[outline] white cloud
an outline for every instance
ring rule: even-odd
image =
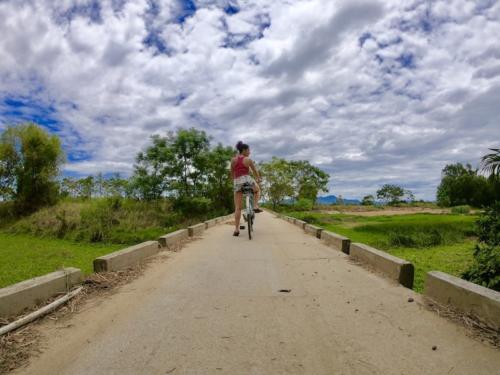
[[[136,153],[147,144],[150,135],[181,127],[200,127],[222,143],[233,144],[240,138],[250,143],[257,159],[262,160],[274,156],[311,160],[332,174],[331,193],[360,197],[376,190],[383,182],[400,183],[416,192],[418,197],[433,198],[442,167],[447,163],[456,161],[476,163],[488,147],[498,146],[500,128],[498,124],[500,95],[500,8],[498,2],[456,0],[450,1],[368,2],[305,0],[194,0],[197,8],[181,23],[179,17],[187,15],[179,0],[67,0],[54,3],[47,0],[0,1],[0,48],[0,129],[15,118],[5,99],[23,99],[52,109],[61,126],[59,132],[69,155],[82,155],[82,160],[71,159],[65,170],[79,173],[114,172],[131,173]],[[224,12],[230,4],[240,10],[233,15]]]

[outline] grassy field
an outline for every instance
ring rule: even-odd
[[[386,216],[373,216],[369,217],[339,214],[331,214],[308,212],[294,212],[290,215],[322,227],[328,230],[348,237],[354,242],[361,242],[385,251],[396,256],[407,260],[413,263],[416,269],[414,289],[420,293],[423,289],[424,278],[427,272],[433,270],[439,270],[459,277],[473,260],[472,252],[474,247],[474,223],[477,217],[470,215],[450,215],[421,214]]]
[[[39,238],[27,235],[15,235],[0,233],[0,257],[3,261],[0,264],[0,288],[34,277],[39,276],[59,269],[63,267],[75,267],[80,268],[86,275],[92,272],[92,262],[94,258],[114,251],[123,247],[119,245],[105,245],[99,244],[77,243],[71,241],[56,239],[49,239]]]

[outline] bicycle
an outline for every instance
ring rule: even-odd
[[[249,183],[244,183],[241,190],[245,199],[245,204],[246,206],[243,215],[244,218],[247,223],[249,239],[252,239],[253,226],[255,219],[255,214],[253,206],[254,206],[254,194],[253,185]]]

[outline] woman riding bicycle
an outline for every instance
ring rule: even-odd
[[[243,185],[249,183],[253,185],[254,195],[254,203],[255,205],[254,212],[259,213],[263,211],[259,208],[260,188],[258,184],[261,180],[260,175],[255,166],[254,162],[249,158],[250,152],[249,146],[241,141],[240,140],[236,146],[239,153],[231,160],[231,175],[233,179],[234,189],[235,217],[235,230],[233,234],[235,236],[239,236],[240,223],[242,207],[242,200],[243,196],[242,189]],[[250,174],[250,169],[255,177],[255,180]]]

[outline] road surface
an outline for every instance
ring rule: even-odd
[[[176,374],[427,374],[498,374],[500,370],[500,352],[467,336],[463,328],[427,310],[419,304],[419,295],[349,262],[345,254],[322,245],[319,240],[305,234],[299,228],[263,212],[257,218],[255,237],[251,242],[245,235],[238,238],[231,236],[233,228],[226,223],[207,230],[202,238],[188,243],[182,251],[151,265],[143,276],[122,288],[113,296],[88,302],[82,312],[62,321],[44,324],[42,330],[49,337],[43,354],[33,359],[31,365],[16,374]],[[409,296],[415,298],[415,302],[408,303]]]

